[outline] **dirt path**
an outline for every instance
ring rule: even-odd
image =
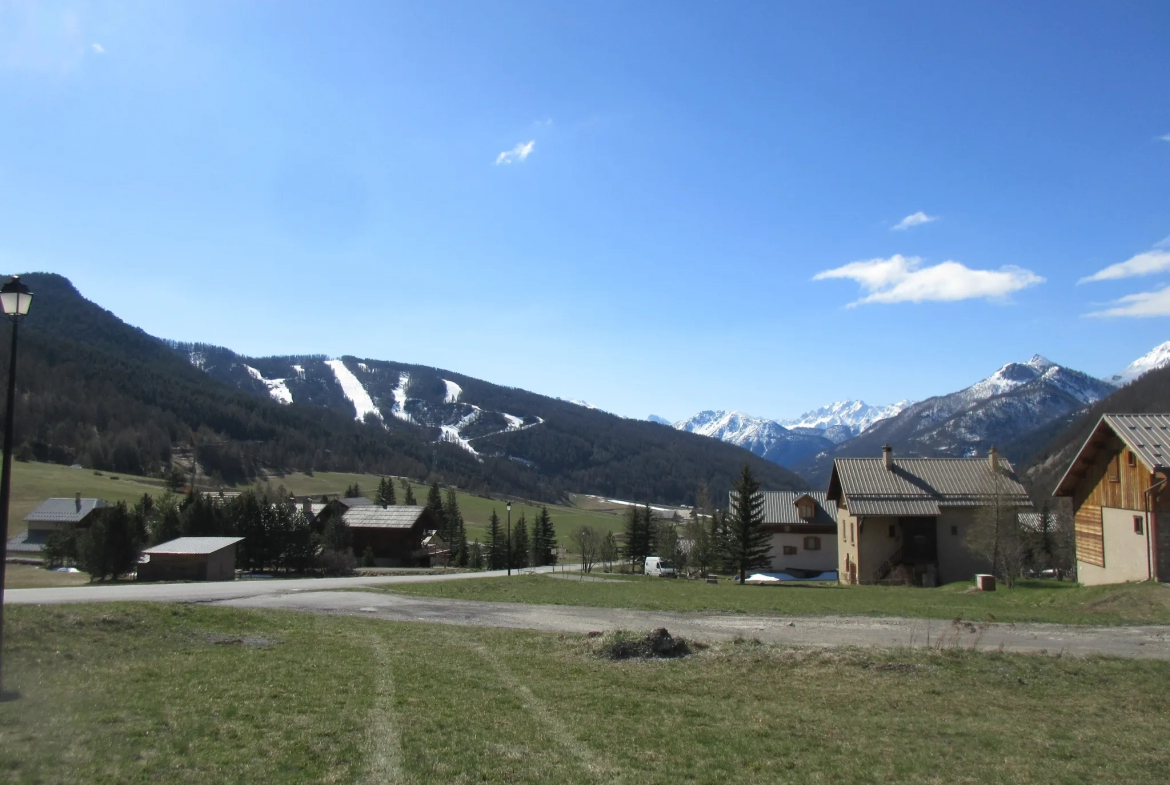
[[[738,614],[661,612],[530,604],[465,601],[357,591],[322,591],[226,599],[216,604],[238,607],[298,610],[320,613],[361,615],[379,619],[576,633],[620,629],[645,630],[664,626],[673,634],[696,640],[728,639],[740,636],[766,642],[806,646],[953,647],[1035,653],[1114,656],[1131,658],[1170,659],[1170,627],[1090,627],[1044,624],[955,624],[949,621],[893,618],[778,616],[756,617]]]

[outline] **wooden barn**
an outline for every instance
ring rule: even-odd
[[[144,550],[137,572],[138,581],[215,581],[234,580],[235,574],[237,544],[244,539],[237,537],[182,537]]]
[[[426,533],[437,528],[437,520],[431,510],[422,506],[389,505],[384,507],[378,505],[368,504],[351,506],[343,513],[342,520],[350,529],[354,554],[360,558],[368,546],[373,551],[376,566],[384,567],[429,566],[429,555],[423,544]]]
[[[1170,464],[1170,414],[1104,414],[1081,448],[1054,492],[1054,496],[1070,498],[1073,507],[1078,581],[1088,585],[1150,580],[1170,581],[1170,488],[1166,487]]]

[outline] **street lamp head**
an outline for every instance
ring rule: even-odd
[[[21,317],[28,313],[33,295],[26,285],[20,281],[18,276],[14,276],[0,288],[0,307],[5,315],[16,317]]]
[[[512,506],[511,501],[507,501],[509,502],[506,502],[506,510],[510,512]]]

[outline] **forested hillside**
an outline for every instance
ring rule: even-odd
[[[446,393],[438,376],[456,381],[480,408],[497,410],[539,426],[488,431],[491,447],[476,453],[442,439],[442,428],[394,416],[357,422],[353,405],[320,377],[306,372],[304,400],[282,405],[228,350],[206,347],[205,364],[223,363],[227,377],[199,369],[185,352],[128,324],[83,298],[65,278],[48,273],[21,276],[36,295],[31,313],[21,324],[16,439],[19,457],[132,473],[161,474],[168,468],[174,449],[199,441],[199,460],[205,471],[229,484],[251,478],[261,471],[318,470],[384,473],[436,479],[471,490],[490,490],[555,501],[571,490],[662,503],[687,503],[701,481],[724,493],[740,465],[747,459],[767,489],[805,488],[802,479],[739,448],[643,422],[628,420],[542,396],[428,368],[366,361],[389,379],[404,369],[418,379],[417,401],[437,400]],[[0,340],[0,367],[7,369],[7,340]],[[247,362],[269,372],[275,358]]]

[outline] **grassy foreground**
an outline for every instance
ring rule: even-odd
[[[1170,663],[928,651],[793,650],[744,642],[719,644],[683,660],[611,662],[596,657],[593,643],[580,637],[195,606],[105,605],[9,608],[5,658],[7,686],[23,693],[19,700],[0,704],[0,781],[16,783],[389,782],[812,783],[1166,782],[1170,769],[1164,741],[1170,733]]]
[[[985,621],[1110,625],[1117,624],[1170,624],[1170,587],[1152,584],[1088,587],[1053,581],[1023,580],[1011,591],[1002,588],[992,593],[968,593],[969,583],[956,583],[934,589],[880,586],[802,585],[790,586],[738,586],[725,579],[716,586],[697,581],[650,578],[620,578],[599,573],[599,577],[616,579],[608,582],[586,582],[551,579],[544,575],[391,586],[381,590],[418,595],[459,599],[674,611],[722,611],[752,614],[884,616]]]

